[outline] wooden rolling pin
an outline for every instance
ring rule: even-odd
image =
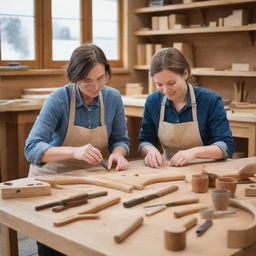
[[[123,203],[123,205],[125,208],[129,208],[138,204],[152,200],[156,198],[161,197],[168,194],[173,192],[177,190],[178,190],[178,186],[174,185],[161,189],[154,193],[141,197],[133,199],[130,200]]]
[[[114,239],[117,243],[121,243],[123,241],[132,233],[138,228],[142,225],[143,221],[143,217],[139,216],[141,217],[137,217],[130,222],[131,221],[125,221],[125,226],[120,232],[115,235],[114,234]]]
[[[208,208],[208,206],[199,205],[199,206],[194,207],[189,209],[177,211],[174,212],[174,216],[177,218],[188,215],[194,213],[199,212],[200,210]]]

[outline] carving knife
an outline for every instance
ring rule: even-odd
[[[175,201],[167,203],[163,203],[151,205],[147,205],[142,208],[149,208],[153,207],[166,206],[166,207],[175,206],[187,204],[197,203],[199,202],[199,198],[189,198],[191,199],[187,199]]]
[[[103,161],[101,161],[100,164],[101,166],[107,170],[108,170],[108,168],[107,164]]]
[[[178,190],[178,186],[177,185],[174,185],[167,187],[156,192],[145,196],[133,199],[130,200],[123,203],[123,205],[125,208],[129,208],[138,204],[146,202],[150,200],[152,200],[156,198],[161,197],[177,190]]]

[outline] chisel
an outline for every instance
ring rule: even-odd
[[[197,203],[199,202],[199,198],[189,198],[191,199],[187,199],[175,201],[167,203],[163,203],[151,205],[147,205],[142,208],[148,208],[155,207],[164,206],[168,207],[173,206],[177,206],[187,204]]]
[[[123,203],[123,206],[126,208],[128,208],[147,201],[152,200],[156,198],[161,197],[177,190],[178,190],[178,186],[177,185],[173,185],[166,188],[160,190],[154,193],[141,197],[133,199],[130,200]]]

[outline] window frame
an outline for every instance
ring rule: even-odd
[[[64,68],[68,64],[68,60],[66,61],[56,61],[52,59],[52,40],[51,7],[51,0],[34,0],[35,16],[35,60],[31,61],[23,60],[1,60],[1,47],[0,50],[0,65],[8,65],[9,62],[18,62],[22,65],[26,65],[32,68]],[[80,0],[81,29],[80,34],[81,38],[80,42],[81,44],[88,43],[92,43],[92,0]],[[123,0],[118,0],[118,60],[109,60],[110,65],[113,67],[123,67]]]

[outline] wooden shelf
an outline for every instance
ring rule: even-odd
[[[216,0],[214,1],[205,1],[192,3],[184,4],[169,5],[158,7],[150,7],[138,8],[134,10],[134,13],[138,14],[149,13],[162,12],[179,10],[183,10],[195,8],[205,8],[223,6],[228,5],[233,4],[231,5],[244,4],[255,3],[256,1],[256,0]]]
[[[256,77],[256,71],[238,71],[220,70],[216,70],[209,68],[192,68],[192,75],[197,76],[215,76],[240,77]],[[149,66],[147,65],[137,65],[133,67],[136,70],[149,70]]]
[[[139,30],[135,31],[135,35],[138,36],[145,36],[164,35],[171,35],[186,34],[190,34],[209,33],[213,33],[232,32],[239,32],[252,31],[256,31],[256,25],[254,24],[252,25],[241,26],[231,27],[210,27],[192,28],[176,29],[159,31],[161,30]]]
[[[65,70],[63,69],[28,69],[24,70],[1,70],[0,72],[0,76],[6,76],[29,75],[63,75],[65,74]]]

